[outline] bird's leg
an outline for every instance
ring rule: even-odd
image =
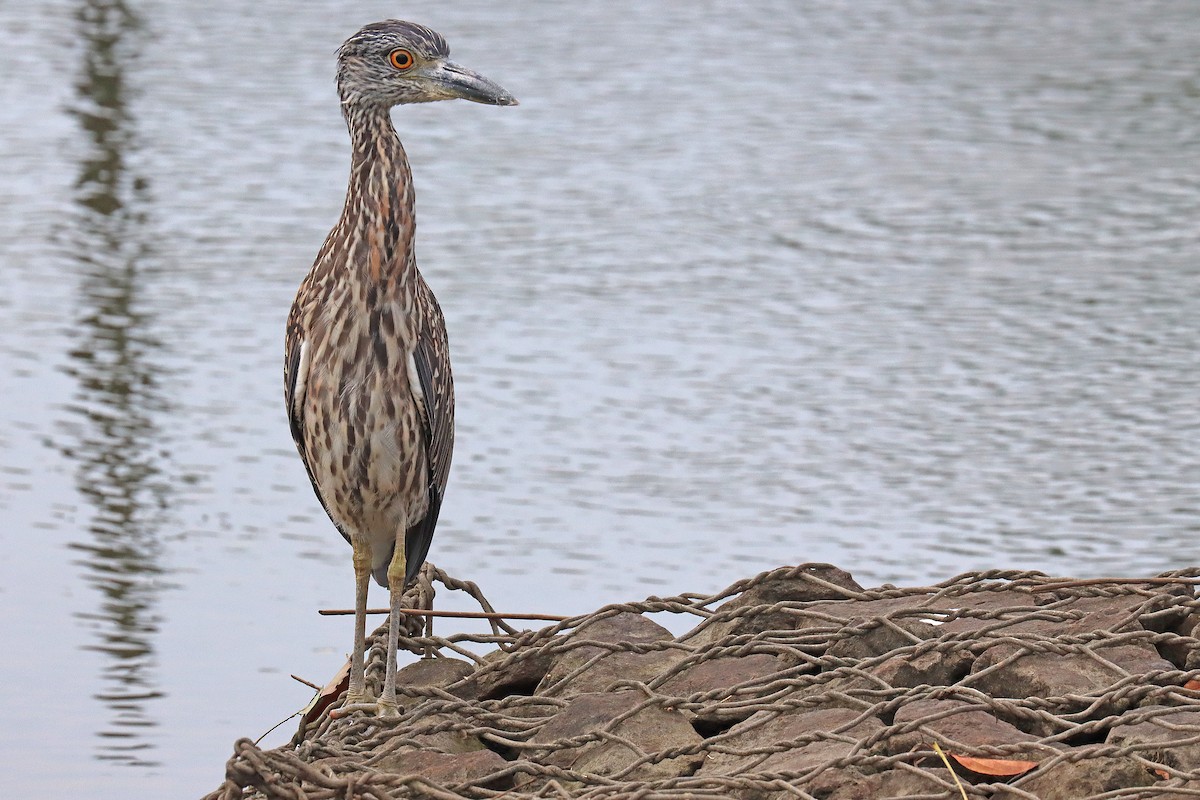
[[[406,528],[402,525],[396,537],[394,553],[387,572],[390,597],[389,631],[387,657],[387,664],[383,692],[379,700],[381,711],[396,710],[396,688],[397,654],[402,602],[405,585],[406,569],[407,565],[405,548]]]
[[[372,557],[370,550],[366,543],[352,542],[355,577],[355,608],[354,647],[351,657],[351,665],[348,691],[345,705],[360,704],[365,701],[365,647],[366,607]]]

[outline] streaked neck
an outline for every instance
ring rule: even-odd
[[[366,268],[372,281],[389,284],[389,278],[415,267],[414,247],[415,219],[411,170],[403,147],[393,127],[388,109],[376,106],[345,105],[343,109],[352,144],[351,172],[343,218],[348,230],[358,234],[352,261]]]

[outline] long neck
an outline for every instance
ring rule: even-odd
[[[354,242],[350,263],[366,270],[370,280],[385,287],[406,283],[408,271],[415,271],[414,237],[415,231],[414,200],[411,170],[403,147],[393,127],[386,107],[345,105],[344,113],[353,148],[351,171],[342,221]]]

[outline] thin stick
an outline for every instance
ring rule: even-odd
[[[949,771],[963,799],[968,800],[966,791],[942,749],[936,741],[933,741],[933,748],[944,764]]]
[[[1143,585],[1200,584],[1200,578],[1194,577],[1158,577],[1136,578],[1119,578],[1104,577],[1088,579],[1076,579],[1029,586],[1030,590],[1034,592],[1064,589],[1095,585]]]
[[[558,622],[565,621],[571,617],[543,614],[523,614],[507,613],[427,610],[406,608],[400,608],[399,613],[410,615],[432,617],[444,617],[478,619],[492,620],[497,619],[553,621]],[[320,609],[318,613],[326,616],[355,614],[353,609]],[[389,614],[389,609],[366,609],[365,614]]]
[[[316,691],[321,691],[322,687],[318,686],[317,685],[294,674],[291,674],[290,677],[295,680],[311,688]]]

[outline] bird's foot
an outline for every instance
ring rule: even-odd
[[[369,699],[365,692],[353,692],[347,691],[341,706],[330,711],[329,716],[333,719],[341,719],[355,713],[366,713],[371,714],[375,713],[376,704]]]
[[[400,710],[397,704],[393,701],[380,699],[377,705],[377,715],[381,717],[396,717],[400,715]]]
[[[365,695],[354,697],[347,695],[346,700],[342,706],[330,712],[330,717],[334,719],[341,719],[356,713],[362,713],[368,716],[389,717],[399,716],[400,710],[396,703],[381,699],[374,701],[368,699]]]

